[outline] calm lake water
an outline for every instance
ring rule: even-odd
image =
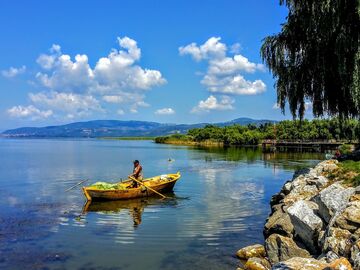
[[[156,144],[150,141],[78,140],[43,139],[0,139],[0,269],[203,269],[235,269],[238,261],[233,255],[238,248],[254,243],[263,243],[262,231],[264,222],[269,212],[269,200],[292,175],[295,169],[313,164],[324,158],[324,154],[262,154],[260,150],[247,148],[206,149]],[[131,172],[133,159],[139,159],[143,165],[145,177],[180,171],[183,176],[174,188],[174,200],[165,201],[155,198],[122,202],[96,203],[84,209],[85,199],[79,187],[65,193],[68,188],[84,179],[92,179],[89,183],[97,181],[116,181],[127,176]],[[168,162],[170,156],[174,161]]]

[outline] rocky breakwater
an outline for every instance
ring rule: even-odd
[[[257,270],[275,269],[280,270],[294,270],[307,269],[311,270],[326,269],[348,270],[353,269],[360,270],[360,187],[351,187],[334,177],[339,170],[338,161],[334,160],[330,160],[319,163],[315,168],[301,170],[295,173],[293,179],[285,183],[280,192],[272,197],[271,203],[271,213],[266,222],[264,229],[265,245],[258,244],[240,249],[237,254],[241,261],[238,269]]]

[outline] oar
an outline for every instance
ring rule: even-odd
[[[144,186],[155,193],[159,195],[164,199],[167,199],[168,197],[162,194],[150,187],[146,185],[140,181],[131,176],[129,176],[130,179]]]
[[[82,181],[81,181],[71,187],[66,190],[66,192],[67,192],[78,186],[83,183],[89,180],[84,180]]]

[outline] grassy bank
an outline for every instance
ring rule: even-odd
[[[225,145],[221,142],[213,140],[196,141],[192,138],[189,136],[180,134],[175,134],[175,135],[156,137],[154,142],[158,143],[167,144],[182,145],[197,146],[223,146]]]
[[[113,140],[155,140],[155,137],[100,137],[97,139]]]
[[[345,160],[347,161],[340,162],[339,165],[339,169],[327,175],[329,179],[331,179],[334,181],[342,181],[347,185],[356,187],[356,186],[360,185],[360,161]]]

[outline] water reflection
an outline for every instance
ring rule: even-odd
[[[82,214],[85,215],[90,212],[95,212],[101,214],[110,215],[114,215],[122,213],[127,212],[132,219],[133,223],[133,227],[136,229],[142,222],[142,216],[144,211],[146,207],[157,206],[155,207],[168,206],[177,206],[177,199],[174,193],[167,193],[166,195],[169,199],[164,200],[154,197],[134,199],[128,200],[106,201],[87,201],[84,205],[82,210]]]
[[[263,152],[260,147],[194,147],[197,151],[191,153],[193,154],[192,159],[203,159],[207,163],[211,163],[219,161],[236,162],[242,162],[248,165],[261,162],[265,164],[268,167],[273,167],[274,171],[283,169],[288,170],[295,170],[309,165],[309,162],[325,159],[325,153],[303,152]]]

